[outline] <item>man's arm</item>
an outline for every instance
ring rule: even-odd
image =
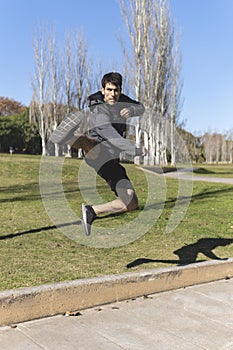
[[[112,125],[109,116],[106,114],[97,113],[99,114],[93,114],[92,117],[92,121],[95,125],[95,130],[98,135],[105,141],[109,144],[116,148],[120,151],[124,151],[128,154],[134,156],[143,155],[144,151],[141,147],[137,147],[130,141],[121,136],[117,131]]]
[[[129,117],[140,116],[145,112],[145,108],[143,104],[137,101],[132,99],[128,96],[123,94],[121,94],[118,103],[121,104],[122,107],[121,112],[121,116],[126,118]],[[128,115],[126,111],[123,111],[127,109],[130,113]]]

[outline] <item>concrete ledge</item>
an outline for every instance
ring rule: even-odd
[[[211,261],[193,264],[185,266],[156,269],[101,277],[54,284],[49,284],[36,287],[25,288],[5,291],[0,293],[0,325],[8,325],[39,318],[51,316],[64,313],[67,311],[75,311],[89,308],[95,306],[155,293],[176,289],[184,287],[233,277],[233,259],[218,261]]]

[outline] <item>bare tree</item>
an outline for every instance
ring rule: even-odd
[[[50,90],[51,110],[50,114],[51,116],[51,125],[50,134],[57,128],[59,121],[59,111],[58,107],[61,103],[61,89],[62,81],[61,70],[61,66],[59,58],[59,54],[57,46],[57,42],[55,30],[53,30],[52,34],[48,36],[48,40],[49,56],[50,57],[49,64],[49,72],[50,76],[49,83]],[[55,144],[55,156],[59,156],[59,145]]]
[[[66,37],[66,41],[63,53],[58,52],[58,45],[54,28],[50,33],[46,26],[41,26],[36,33],[34,41],[35,74],[32,80],[33,92],[33,97],[30,108],[30,117],[37,125],[42,141],[42,155],[48,154],[47,145],[47,141],[52,133],[66,114],[67,114],[85,109],[87,96],[90,90],[90,83],[92,80],[92,70],[87,55],[87,46],[81,31],[76,31],[74,36],[69,33]],[[59,155],[59,147],[55,144],[55,155]],[[67,151],[70,152],[70,146]]]
[[[135,85],[135,96],[137,100],[141,99],[141,88],[142,84],[141,82],[142,76],[141,72],[142,68],[143,50],[143,34],[141,29],[142,21],[142,9],[146,0],[142,0],[128,1],[120,0],[120,6],[123,16],[128,32],[131,44],[131,48],[125,45],[125,42],[120,38],[122,50],[124,57],[125,57],[124,68],[125,73],[124,74],[128,81],[128,85]],[[140,126],[139,117],[135,117],[135,126],[136,144],[141,145],[141,131]],[[135,163],[139,165],[140,157],[135,157]]]
[[[171,88],[170,95],[170,134],[171,138],[170,142],[171,158],[171,165],[174,166],[176,165],[176,134],[175,130],[178,123],[181,110],[182,106],[181,94],[183,85],[180,79],[181,70],[182,64],[181,59],[181,55],[179,51],[179,46],[177,42],[174,46],[172,53],[172,62],[171,79],[170,90]],[[178,42],[178,39],[175,41]]]
[[[218,163],[220,159],[220,153],[222,141],[222,135],[218,134],[216,134],[214,135],[215,145],[215,150],[216,156],[215,154],[216,160],[215,158],[216,163]]]
[[[87,109],[86,111],[87,103],[87,97],[90,93],[94,86],[93,72],[91,59],[89,61],[88,55],[88,51],[86,42],[84,36],[84,32],[77,30],[74,37],[74,89],[73,93],[74,97],[74,104],[77,111],[85,111],[85,117],[80,127],[81,131],[85,131],[88,129],[89,121],[89,114]],[[79,150],[80,157],[82,154],[81,150]]]
[[[207,164],[208,163],[217,163],[220,159],[220,154],[222,139],[222,135],[221,135],[218,133],[213,133],[210,131],[204,135],[204,150]]]
[[[229,162],[229,163],[233,163],[233,130],[230,130],[227,134],[227,141],[226,139],[227,145],[227,158]]]
[[[165,118],[171,120],[174,125],[177,118],[178,105],[180,93],[179,78],[180,66],[172,60],[175,60],[174,49],[174,28],[171,21],[171,17],[167,0],[122,0],[120,3],[121,8],[130,38],[133,53],[131,57],[125,49],[123,52],[126,60],[131,62],[127,66],[136,68],[131,70],[132,73],[136,72],[135,77],[131,77],[136,87],[136,97],[144,103],[146,110],[142,124],[142,128],[144,132],[145,143],[149,145],[149,154],[145,161],[151,164],[157,163],[162,164],[167,163],[166,154],[166,140],[167,134]],[[176,41],[176,51],[178,47]]]
[[[37,125],[39,133],[41,137],[42,147],[42,155],[46,155],[47,153],[46,145],[49,134],[49,117],[47,109],[49,97],[48,83],[49,65],[49,56],[48,43],[46,39],[47,29],[45,25],[41,25],[36,31],[33,44],[35,65],[35,72],[34,76],[32,80],[33,96],[32,101],[30,107],[30,113],[31,117]]]
[[[219,135],[220,149],[220,157],[221,162],[228,163],[232,163],[233,159],[233,134],[232,130],[231,130],[226,133],[221,135]]]
[[[66,38],[65,51],[63,59],[63,77],[64,75],[63,84],[63,97],[64,103],[66,107],[66,113],[76,112],[85,109],[86,105],[87,97],[93,85],[93,76],[91,61],[88,57],[87,45],[85,41],[83,32],[81,30],[77,30],[72,32],[67,33]],[[68,146],[68,154],[70,155],[71,150]],[[82,126],[86,128],[86,124]]]
[[[210,132],[204,134],[204,152],[207,164],[208,163],[212,163],[213,161],[213,156],[212,151],[213,153],[212,142],[212,138]]]
[[[227,148],[226,135],[222,135],[221,150],[221,161],[226,163],[227,161]]]
[[[70,33],[66,34],[65,46],[65,50],[63,58],[63,74],[64,80],[63,78],[64,90],[64,98],[66,109],[66,113],[69,114],[72,110],[72,100],[74,81],[74,76],[75,78],[74,71],[74,64],[72,38]]]

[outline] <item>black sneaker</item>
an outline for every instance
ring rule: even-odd
[[[64,144],[70,139],[74,136],[74,132],[79,126],[84,117],[84,113],[82,112],[78,112],[76,113],[72,113],[68,114],[58,126],[51,136],[50,139],[53,143],[60,144]]]
[[[92,207],[93,206],[87,205],[82,204],[82,218],[83,218],[82,222],[85,234],[88,236],[91,234],[91,225],[96,218],[96,215]]]

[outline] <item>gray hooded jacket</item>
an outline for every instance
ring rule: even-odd
[[[90,110],[91,110],[90,123],[90,130],[89,135],[94,138],[100,143],[107,148],[110,153],[114,155],[114,157],[118,158],[121,151],[123,151],[130,155],[135,156],[142,154],[142,150],[140,147],[136,147],[131,141],[126,139],[126,118],[120,116],[120,111],[124,108],[128,108],[130,111],[130,117],[141,116],[145,110],[144,106],[140,103],[134,100],[123,94],[121,94],[118,102],[113,105],[105,104],[101,91],[99,91],[88,98]]]

